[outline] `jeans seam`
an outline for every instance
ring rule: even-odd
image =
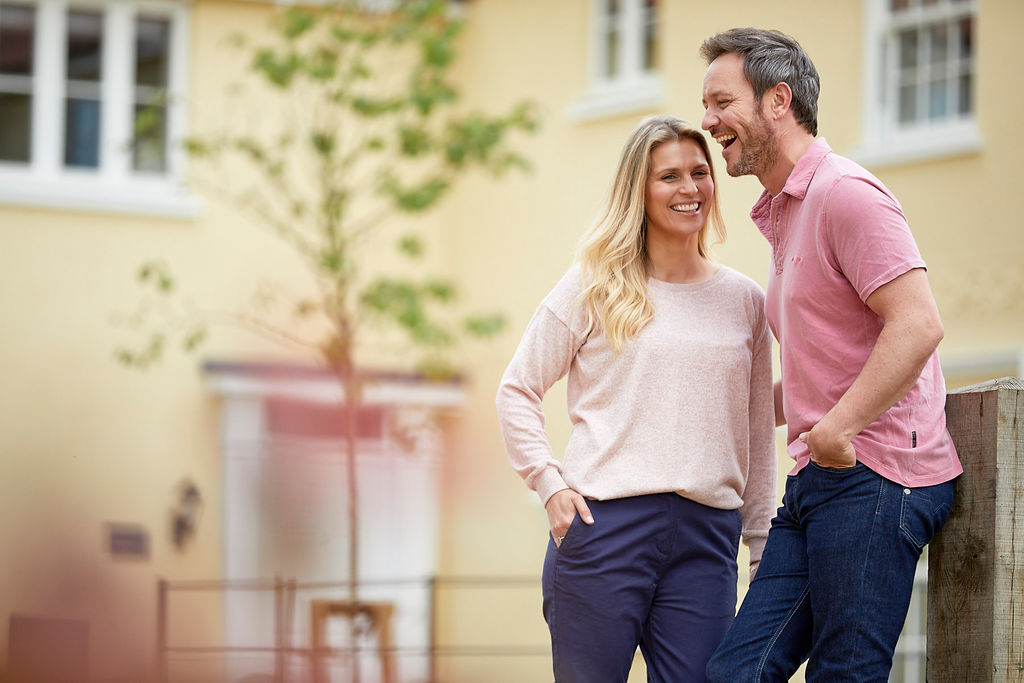
[[[875,518],[871,525],[871,530],[868,542],[868,548],[873,547],[875,535],[879,532],[878,525],[879,521],[878,518],[881,513],[886,489],[887,480],[880,477],[876,507]],[[850,659],[846,665],[846,674],[848,680],[854,680],[850,677],[852,674],[852,669],[856,661],[861,643],[861,638],[859,628],[858,635],[853,641]],[[861,568],[861,574],[859,580],[863,586],[868,568],[867,561]],[[902,499],[902,487],[898,486],[900,493]],[[902,500],[901,501],[901,517],[902,515]]]
[[[755,674],[754,681],[761,680],[765,665],[772,649],[777,642],[786,626],[790,623],[800,606],[809,594],[810,585],[809,581],[778,628],[775,632],[765,648],[755,670]]]

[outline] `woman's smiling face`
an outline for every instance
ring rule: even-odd
[[[699,144],[693,139],[686,138],[660,143],[651,151],[651,163],[645,189],[645,213],[647,220],[647,240],[658,239],[672,240],[692,236],[695,240],[706,224],[715,190],[708,160]]]

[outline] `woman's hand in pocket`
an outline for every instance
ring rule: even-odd
[[[575,491],[567,488],[557,492],[550,497],[545,505],[552,536],[557,546],[560,546],[568,531],[573,519],[577,513],[586,524],[593,524],[594,520],[584,497]]]

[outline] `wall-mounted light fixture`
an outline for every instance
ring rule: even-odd
[[[204,503],[202,496],[198,488],[191,479],[185,478],[178,485],[178,499],[171,512],[171,532],[172,542],[178,550],[182,550],[195,533]]]

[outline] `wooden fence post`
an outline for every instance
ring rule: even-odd
[[[945,527],[930,544],[928,579],[927,659],[927,682],[1024,683],[1024,381],[1007,377],[949,392],[946,405],[947,424],[965,471],[958,480],[953,510]]]

